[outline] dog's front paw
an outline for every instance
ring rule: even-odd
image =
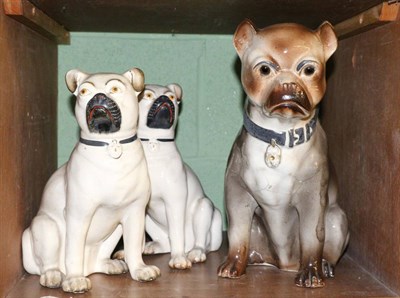
[[[91,283],[89,279],[85,277],[81,276],[83,277],[72,277],[68,278],[62,282],[62,285],[63,291],[67,292],[78,293],[82,293],[87,291],[91,289]]]
[[[54,270],[49,270],[42,274],[41,273],[40,280],[40,284],[45,287],[52,288],[58,288],[60,287],[65,276],[64,275],[62,272],[56,269],[52,269]]]
[[[131,275],[132,279],[139,281],[150,281],[154,280],[161,275],[160,269],[158,267],[150,265],[145,265],[143,266],[133,270],[131,270]]]
[[[324,283],[322,278],[318,271],[317,267],[312,264],[311,264],[305,268],[301,269],[301,270],[297,275],[295,279],[295,284],[300,287],[313,288],[317,288],[324,287],[325,283]]]
[[[199,247],[194,247],[188,254],[188,258],[192,263],[196,263],[203,262],[206,260],[206,255],[205,250]]]
[[[218,271],[218,276],[226,278],[238,278],[245,273],[246,265],[239,261],[239,259],[234,259],[233,261],[228,258],[224,263],[219,266]]]
[[[109,260],[105,260],[102,265],[101,272],[108,274],[120,274],[128,272],[128,267],[124,260],[117,259],[113,259],[115,260],[107,259]]]
[[[169,262],[169,267],[173,269],[187,269],[192,267],[192,263],[191,262],[186,256],[181,256],[181,255],[179,256],[172,256]]]

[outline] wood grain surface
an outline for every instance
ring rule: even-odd
[[[1,258],[0,281],[0,298],[4,296],[20,278],[23,273],[21,261],[21,235],[23,230],[30,222],[39,207],[41,195],[45,183],[56,167],[57,145],[56,105],[57,101],[57,46],[42,36],[3,14],[3,5],[0,5],[0,137],[0,199],[1,203],[0,214],[0,250],[2,254]]]
[[[348,215],[351,236],[348,254],[358,263],[400,295],[400,134],[400,22],[396,21],[339,42],[339,48],[330,64],[332,72],[328,81],[328,93],[323,101],[322,112],[323,125],[327,133],[330,153],[339,178],[340,194],[340,203]]]
[[[106,298],[133,297],[137,298],[148,297],[260,297],[317,297],[321,298],[332,297],[392,297],[396,295],[387,289],[365,271],[358,266],[350,259],[346,257],[337,265],[336,277],[326,281],[325,288],[311,290],[296,287],[294,283],[295,273],[284,272],[272,267],[262,266],[251,266],[247,268],[247,274],[238,279],[226,279],[217,277],[217,267],[225,258],[227,251],[227,244],[225,240],[222,247],[219,251],[210,253],[206,262],[202,264],[195,264],[190,270],[173,270],[168,267],[169,254],[146,256],[144,259],[147,264],[157,265],[161,270],[161,277],[154,281],[143,283],[134,281],[130,278],[129,273],[117,276],[109,276],[102,274],[95,274],[90,277],[92,284],[92,290],[84,294],[73,294],[74,298],[94,297],[99,298]],[[51,296],[61,298],[68,298],[73,296],[58,289],[48,289],[40,286],[38,276],[26,275],[17,285],[14,290],[7,298],[21,298]]]

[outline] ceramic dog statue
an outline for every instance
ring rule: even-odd
[[[206,252],[217,250],[220,246],[222,241],[222,222],[221,213],[205,195],[198,178],[189,166],[184,163],[175,142],[175,128],[177,124],[179,106],[182,96],[182,88],[176,84],[171,84],[167,86],[153,85],[146,85],[139,103],[139,122],[138,135],[142,142],[148,166],[151,184],[151,198],[147,209],[146,220],[146,231],[153,241],[146,243],[145,250],[147,254],[172,252],[169,267],[180,269],[190,268],[193,263],[206,261]]]
[[[142,259],[142,252],[144,240],[145,208],[149,200],[150,192],[150,183],[142,145],[137,139],[138,107],[138,94],[144,89],[144,76],[141,70],[135,68],[121,75],[112,73],[87,74],[77,70],[71,70],[66,75],[67,88],[76,95],[75,115],[80,128],[80,138],[67,163],[59,168],[51,177],[45,187],[39,212],[33,220],[30,227],[24,231],[22,240],[23,252],[23,265],[28,273],[40,275],[40,285],[52,288],[62,287],[65,292],[85,292],[91,288],[90,280],[86,277],[92,273],[120,274],[129,271],[133,279],[140,281],[148,281],[156,279],[160,274],[158,267],[145,265]],[[111,254],[122,235],[126,249],[125,261],[109,259]]]
[[[241,80],[247,96],[244,112],[244,125],[233,145],[228,164],[225,179],[225,201],[228,218],[229,253],[227,259],[217,270],[220,277],[236,278],[245,273],[247,264],[271,264],[283,270],[298,271],[295,281],[297,286],[314,288],[324,286],[323,276],[333,277],[333,269],[344,250],[348,240],[347,218],[336,202],[337,190],[334,177],[329,171],[326,136],[318,120],[317,107],[325,91],[325,63],[337,48],[337,39],[332,27],[327,21],[314,31],[297,24],[278,24],[258,30],[248,19],[238,26],[234,36],[234,45],[242,63]]]

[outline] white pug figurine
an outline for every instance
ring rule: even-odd
[[[138,135],[142,142],[148,165],[152,192],[150,202],[147,209],[146,222],[146,231],[153,240],[145,245],[145,254],[172,252],[169,264],[171,268],[183,269],[190,268],[192,263],[205,262],[207,252],[216,250],[220,247],[222,240],[222,222],[221,213],[205,195],[198,178],[189,166],[184,163],[174,140],[179,106],[182,96],[182,88],[176,84],[171,84],[167,86],[153,85],[146,85],[144,91],[140,97],[139,106],[140,110]]]
[[[24,267],[29,273],[40,275],[40,285],[52,288],[62,287],[65,292],[85,292],[91,288],[90,280],[86,277],[92,273],[120,274],[129,271],[133,279],[141,281],[155,280],[160,274],[158,267],[145,265],[142,259],[142,249],[144,240],[145,209],[149,200],[150,190],[150,183],[142,145],[137,139],[138,107],[138,94],[144,89],[144,76],[141,70],[135,68],[121,75],[110,73],[87,74],[77,70],[71,70],[65,75],[68,89],[76,95],[75,115],[80,128],[80,138],[67,163],[59,168],[51,177],[45,187],[39,212],[33,220],[30,227],[24,231],[22,241]],[[109,259],[111,254],[123,234],[126,251],[125,261]]]

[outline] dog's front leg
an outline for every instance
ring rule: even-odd
[[[176,185],[173,194],[169,199],[165,201],[166,214],[168,223],[168,229],[171,251],[171,258],[169,262],[169,267],[177,269],[186,269],[192,267],[192,263],[187,257],[185,253],[185,218],[187,199],[187,183],[183,183],[178,185]],[[186,181],[186,178],[182,179],[177,180],[179,181]]]
[[[240,178],[236,174],[233,178],[228,175],[225,188],[225,202],[227,211],[229,227],[228,231],[229,249],[227,260],[218,267],[218,277],[237,278],[245,273],[248,261],[249,248],[250,242],[251,226],[252,220],[257,204],[253,197],[243,188],[242,183],[239,182]]]
[[[66,277],[62,284],[62,287],[65,292],[71,292],[78,293],[87,291],[91,289],[91,283],[89,279],[84,276],[84,258],[86,242],[86,238],[88,231],[95,209],[93,205],[89,203],[84,206],[76,202],[88,202],[87,198],[79,197],[75,196],[73,200],[67,200],[66,210],[65,208],[66,228],[65,259]]]
[[[158,267],[144,264],[142,256],[142,248],[144,243],[145,227],[145,206],[139,204],[135,204],[127,209],[127,215],[123,220],[122,224],[123,228],[124,250],[124,256],[130,272],[132,279],[139,281],[150,281],[154,280],[160,275],[160,271]]]
[[[324,286],[322,267],[322,262],[323,246],[325,237],[324,224],[324,211],[326,204],[326,200],[323,194],[317,194],[309,196],[300,199],[301,203],[296,206],[299,215],[301,256],[300,270],[295,279],[296,285],[303,287],[315,288]]]

